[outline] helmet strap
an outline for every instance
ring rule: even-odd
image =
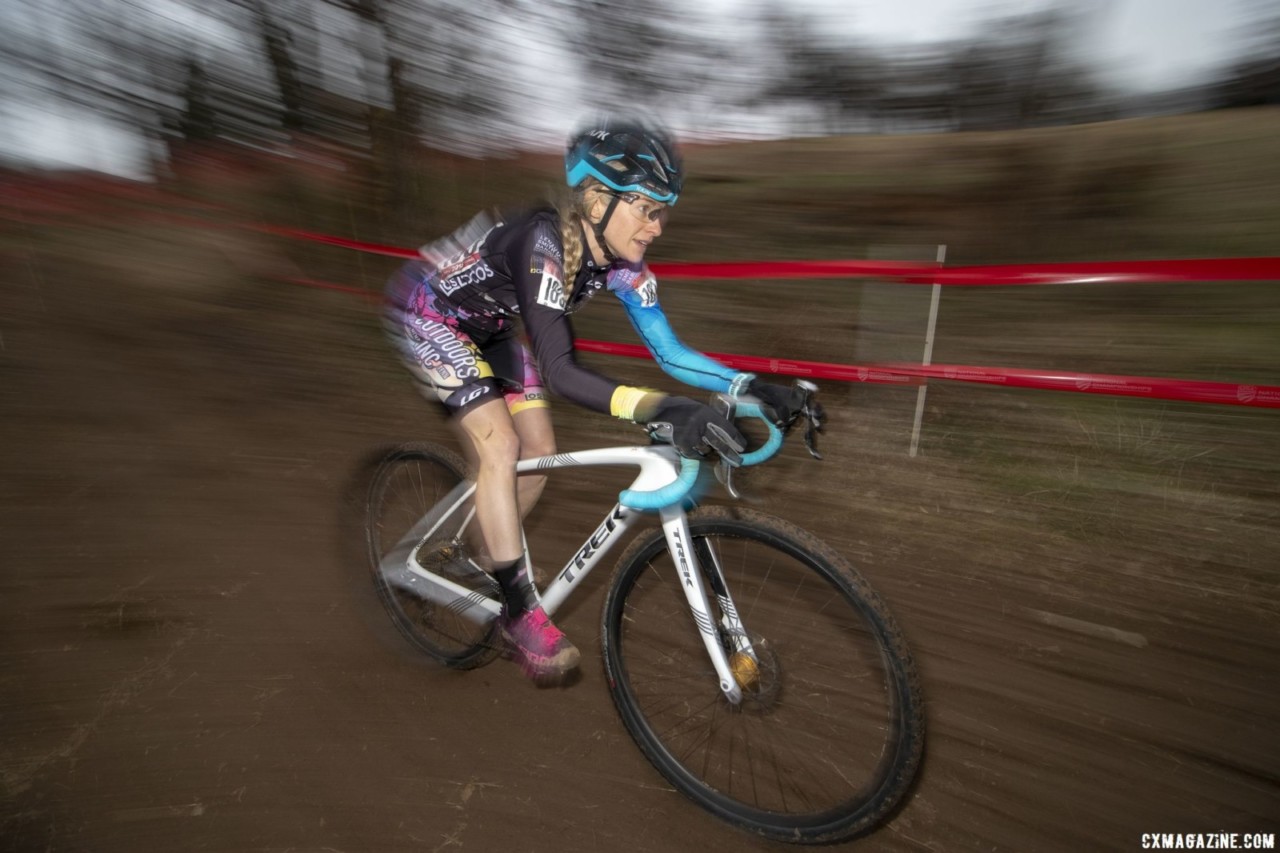
[[[605,266],[611,264],[617,259],[605,240],[604,232],[610,219],[614,212],[618,202],[618,196],[610,194],[610,200],[605,212],[600,221],[592,224],[593,231],[598,246],[603,254]]]

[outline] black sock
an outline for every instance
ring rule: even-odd
[[[493,575],[500,586],[505,604],[505,611],[508,618],[516,618],[537,606],[536,596],[522,559],[507,564],[494,566]]]

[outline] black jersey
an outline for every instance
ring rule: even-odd
[[[726,391],[738,374],[678,341],[658,304],[656,280],[644,264],[633,265],[620,261],[601,267],[585,259],[570,288],[565,288],[563,251],[558,214],[552,208],[537,208],[496,222],[479,216],[450,237],[423,247],[424,261],[413,261],[392,281],[410,292],[392,292],[391,298],[403,310],[413,311],[423,287],[432,288],[435,304],[483,350],[488,342],[515,334],[517,317],[522,321],[542,380],[551,392],[596,411],[610,413],[610,401],[620,384],[581,365],[576,361],[571,316],[603,288],[612,291],[621,302],[647,347],[666,371],[682,381],[708,390]]]

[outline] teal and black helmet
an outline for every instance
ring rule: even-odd
[[[681,158],[670,135],[663,130],[632,120],[606,120],[586,127],[572,138],[565,159],[567,184],[571,187],[578,187],[589,178],[594,178],[615,192],[642,194],[660,203],[674,205],[681,190],[684,176]]]

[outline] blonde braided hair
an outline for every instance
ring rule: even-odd
[[[606,192],[604,186],[593,179],[589,179],[577,190],[561,194],[556,203],[560,226],[560,233],[564,255],[564,283],[566,296],[571,295],[573,284],[581,268],[587,248],[583,235],[584,223],[588,226],[587,215],[602,193]]]

